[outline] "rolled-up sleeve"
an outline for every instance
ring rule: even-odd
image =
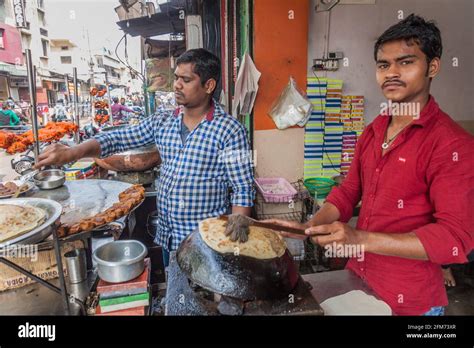
[[[247,139],[245,127],[239,125],[234,133],[229,136],[225,144],[225,147],[220,155],[220,160],[225,163],[226,173],[232,189],[231,200],[232,206],[252,207],[255,198],[254,179],[252,163],[252,157],[249,144]]]
[[[155,133],[157,129],[168,115],[163,114],[155,114],[145,119],[138,125],[124,128],[108,132],[103,132],[93,138],[99,142],[101,151],[100,157],[102,158],[110,156],[117,153],[144,146],[155,142]]]
[[[427,170],[427,178],[431,203],[434,208],[434,215],[435,222],[422,226],[414,231],[424,247],[429,258],[433,263],[444,264],[463,263],[467,262],[467,255],[473,249],[474,233],[473,213],[474,209],[474,140],[467,137],[455,140],[448,144],[444,144],[435,149]]]
[[[353,215],[354,209],[360,200],[362,191],[361,178],[361,165],[360,158],[362,150],[366,142],[366,132],[371,131],[368,128],[362,135],[357,143],[354,155],[348,174],[341,185],[333,188],[325,201],[334,205],[339,210],[340,216],[339,221],[346,223],[350,220]]]

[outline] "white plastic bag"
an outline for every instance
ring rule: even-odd
[[[303,127],[310,117],[312,109],[312,104],[297,88],[295,80],[291,77],[288,84],[282,92],[279,97],[273,105],[269,113],[276,125],[278,129],[284,129],[296,125]]]

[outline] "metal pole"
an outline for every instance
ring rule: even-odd
[[[94,118],[94,100],[93,96],[89,94],[90,106],[90,117]],[[89,90],[90,90],[95,86],[94,83],[94,74],[92,65],[91,63],[90,80],[90,86]]]
[[[27,70],[29,90],[31,103],[31,119],[33,134],[34,144],[33,142],[34,147],[35,163],[38,163],[38,159],[40,152],[38,129],[37,103],[36,96],[36,72],[32,62],[31,51],[30,49],[26,49],[25,52],[26,56]]]
[[[145,39],[141,38],[140,44],[141,56],[140,66],[141,72],[145,78],[145,82],[144,80],[142,88],[143,90],[144,101],[145,111],[145,115],[148,116],[151,114],[150,110],[150,106],[148,102],[147,81],[146,73],[146,69],[144,66],[145,55],[144,44]]]
[[[73,124],[75,122],[78,128],[74,135],[74,137],[76,144],[79,144],[80,140],[79,134],[80,124],[80,119],[78,109],[78,100],[77,79],[77,69],[75,66],[73,69],[73,73],[74,93],[74,120]]]
[[[65,102],[65,106],[67,106],[70,102],[69,84],[68,78],[68,74],[64,74],[66,88],[66,92],[65,97],[66,95]]]
[[[52,232],[53,236],[54,248],[56,259],[58,275],[59,275],[59,282],[62,300],[63,302],[63,308],[69,316],[70,314],[70,309],[67,291],[65,279],[64,272],[61,255],[61,246],[59,242],[59,238],[57,234],[57,229],[54,227]]]
[[[110,92],[108,80],[108,74],[106,70],[105,73],[105,80],[107,92],[108,102],[109,120],[110,125],[113,125],[113,121],[111,105],[112,101],[110,96]]]

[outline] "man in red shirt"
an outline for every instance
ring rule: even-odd
[[[473,249],[474,155],[474,138],[455,123],[438,105],[430,93],[431,81],[439,73],[442,48],[440,30],[433,24],[413,14],[384,32],[375,43],[376,79],[388,101],[382,108],[382,112],[365,130],[358,142],[350,171],[341,186],[334,188],[321,208],[309,222],[303,225],[279,220],[272,221],[288,226],[305,228],[312,241],[326,248],[358,245],[363,252],[363,257],[351,257],[346,267],[363,279],[388,304],[395,315],[442,315],[448,302],[440,265],[467,262],[466,255]],[[347,224],[358,201],[362,202],[356,229]]]

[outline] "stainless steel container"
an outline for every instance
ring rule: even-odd
[[[115,236],[113,235],[118,233],[117,237],[122,232],[126,225],[122,222],[116,221],[111,223],[110,223],[103,227],[93,231],[91,241],[91,247],[92,253],[101,246],[114,241]],[[96,261],[92,260],[93,267],[97,266]]]
[[[41,171],[35,175],[34,175],[33,179],[35,184],[41,189],[47,189],[45,190],[55,189],[61,186],[65,183],[65,175],[64,171],[57,169],[50,169]]]
[[[64,254],[65,259],[69,278],[69,282],[73,284],[80,283],[87,279],[87,267],[85,251],[82,247],[78,249],[75,249]]]
[[[135,240],[124,240],[122,241],[114,241],[101,246],[94,251],[93,258],[97,265],[99,277],[107,282],[118,283],[128,281],[137,277],[144,271],[144,260],[147,253],[147,247],[142,243]]]

